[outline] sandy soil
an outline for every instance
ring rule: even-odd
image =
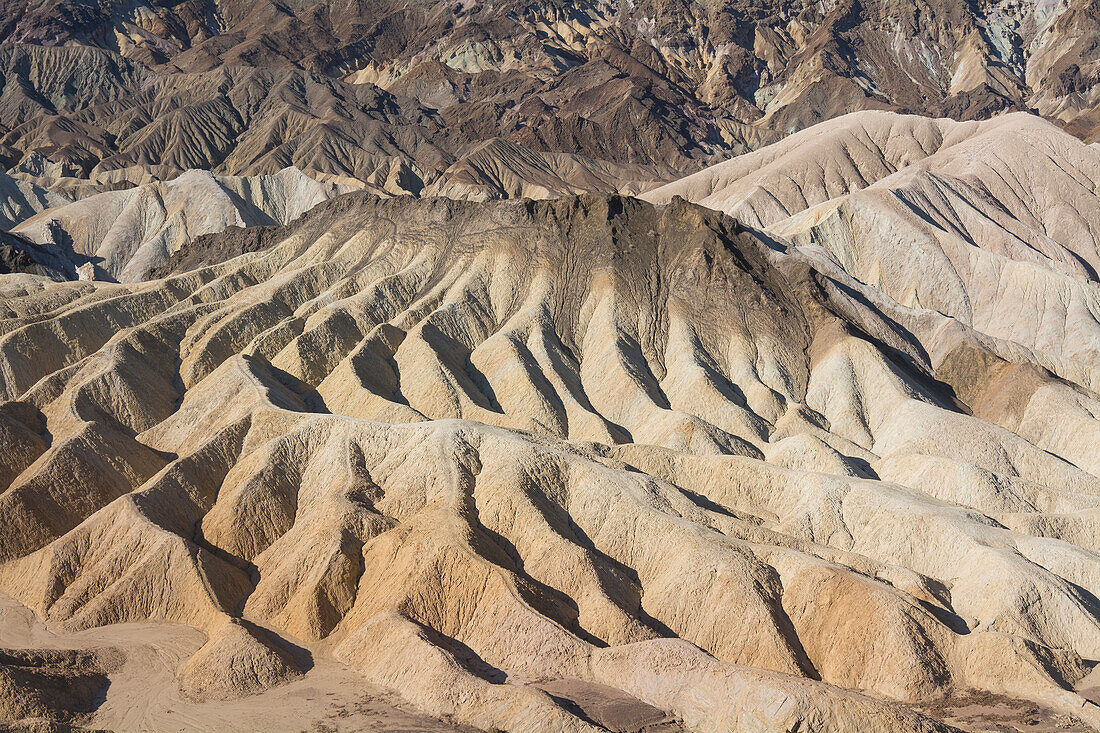
[[[574,679],[561,679],[535,685],[582,717],[615,733],[673,733],[685,730],[683,726],[666,712],[626,694],[615,688]]]
[[[917,707],[920,712],[966,731],[977,733],[1014,733],[1018,732],[1041,733],[1090,733],[1093,728],[1069,716],[1031,702],[987,693],[972,693],[949,698],[942,705]]]
[[[192,628],[171,624],[118,624],[72,634],[47,627],[27,608],[9,597],[0,594],[0,647],[18,649],[117,649],[126,657],[123,665],[109,675],[111,683],[103,702],[87,725],[92,728],[133,731],[274,731],[434,731],[473,730],[420,714],[402,701],[370,684],[346,666],[314,651],[312,667],[303,678],[261,694],[234,701],[195,703],[182,698],[176,686],[175,670],[206,641],[204,634]]]

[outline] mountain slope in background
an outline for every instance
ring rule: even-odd
[[[196,237],[234,227],[287,224],[318,203],[350,190],[349,186],[320,183],[291,167],[271,176],[240,177],[218,176],[194,169],[168,182],[154,182],[133,188],[96,194],[72,203],[51,208],[22,222],[11,231],[41,245],[62,245],[93,264],[92,276],[117,281],[141,281],[154,268],[163,266],[176,251]]]
[[[115,176],[139,184],[136,168],[162,179],[194,167],[232,175],[272,174],[291,164],[313,174],[348,176],[379,186],[397,165],[417,190],[487,140],[504,139],[535,153],[562,153],[621,164],[660,165],[687,172],[848,111],[883,108],[964,119],[983,118],[1007,109],[1034,109],[1085,140],[1096,139],[1100,98],[1100,20],[1090,0],[1001,2],[854,0],[824,3],[735,0],[710,5],[686,0],[648,0],[625,3],[397,3],[360,0],[285,4],[196,0],[169,4],[4,0],[0,73],[4,82],[0,142],[13,165],[33,152],[84,177]],[[75,76],[95,83],[72,85]]]

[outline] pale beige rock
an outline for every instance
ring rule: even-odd
[[[348,185],[315,181],[293,167],[273,175],[245,177],[217,176],[205,171],[189,171],[169,181],[154,181],[132,188],[95,194],[71,203],[63,199],[19,225],[15,231],[40,244],[58,244],[71,251],[81,264],[94,265],[103,276],[121,281],[140,281],[153,269],[164,264],[172,254],[198,235],[219,232],[230,226],[287,224],[321,201],[354,189]]]
[[[235,619],[230,619],[211,636],[210,640],[191,657],[179,671],[179,687],[184,696],[198,701],[229,700],[256,694],[300,676],[302,672],[288,652],[274,646],[263,638],[264,634]]]
[[[1,455],[0,587],[61,631],[89,633],[116,623],[183,623],[207,634],[179,663],[188,689],[228,697],[283,683],[295,673],[287,644],[307,650],[317,663],[345,665],[433,717],[484,729],[592,731],[594,723],[551,692],[562,679],[639,701],[690,730],[947,730],[913,710],[968,691],[1024,699],[1083,728],[1100,726],[1100,709],[1074,690],[1100,655],[1100,505],[1095,445],[1100,404],[1088,383],[1055,377],[1055,355],[1076,348],[1078,361],[1091,369],[1087,324],[1030,347],[992,335],[994,318],[969,322],[908,301],[852,263],[876,238],[847,250],[797,240],[806,227],[750,233],[717,212],[676,200],[663,207],[615,196],[474,203],[349,195],[325,202],[263,239],[205,238],[166,263],[169,278],[138,283],[51,282],[23,275],[0,278],[0,433],[15,449]],[[1036,272],[1013,301],[1034,308],[1051,294],[1041,318],[1065,319],[1063,293],[1095,290],[1084,233],[1030,256],[986,230],[972,230],[971,263],[991,254]],[[896,118],[898,162],[945,146],[911,140],[947,124]],[[1030,182],[1005,209],[1042,199]],[[1024,118],[1008,117],[1004,133],[1032,134]],[[926,197],[926,217],[957,215]],[[835,190],[849,203],[863,195],[841,180]],[[1056,164],[1088,148],[1051,151]]]
[[[0,173],[0,230],[6,231],[23,221],[46,209],[71,203],[71,198],[29,182],[24,181],[4,173]]]

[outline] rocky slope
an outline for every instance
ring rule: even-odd
[[[16,224],[48,208],[62,206],[71,202],[68,197],[45,188],[15,178],[0,172],[0,230],[7,231]]]
[[[291,164],[311,175],[350,177],[366,184],[417,194],[443,171],[494,140],[505,140],[532,156],[579,156],[606,164],[656,166],[687,172],[849,111],[885,108],[963,119],[981,119],[1007,109],[1032,109],[1086,140],[1095,140],[1100,122],[1100,20],[1092,0],[922,0],[916,3],[893,0],[757,0],[552,3],[511,0],[503,5],[445,1],[413,4],[368,0],[281,3],[195,0],[178,3],[119,3],[66,0],[5,0],[0,6],[0,78],[0,151],[13,166],[32,154],[82,179],[138,183],[198,167],[229,175],[271,174]],[[639,178],[654,181],[652,169]]]
[[[1027,359],[1094,392],[1100,387],[1096,356],[1100,351],[1098,273],[1100,269],[1100,157],[1095,149],[1031,115],[1011,114],[986,122],[963,123],[865,112],[831,121],[756,153],[737,158],[643,195],[659,203],[679,196],[731,214],[745,224],[787,241],[892,301],[915,311],[940,314],[987,337],[995,350],[1012,360]],[[1095,466],[1096,455],[1075,458]]]
[[[1085,187],[1098,153],[1032,116],[964,124],[867,113],[813,131],[823,144],[803,149],[798,136],[753,158],[686,181],[679,193],[736,191],[748,225],[669,195],[661,206],[616,196],[474,203],[350,194],[319,204],[289,226],[231,230],[194,239],[142,284],[54,283],[25,274],[0,277],[0,425],[4,432],[0,589],[64,632],[154,621],[189,625],[208,638],[177,659],[180,709],[294,685],[316,665],[338,665],[414,704],[421,713],[480,729],[619,730],[628,718],[693,730],[946,730],[942,723],[977,698],[1079,731],[1100,725],[1087,676],[1100,651],[1096,366],[1095,230],[1042,219],[1046,160]],[[921,283],[880,244],[883,232],[917,227],[907,212],[921,212]],[[1044,147],[1048,156],[1004,154],[1014,169],[988,155],[985,137]],[[87,724],[107,724],[129,694],[121,681]],[[1062,198],[1090,223],[1098,195],[1084,191]],[[776,204],[751,198],[769,174],[802,190],[773,186]],[[169,725],[175,713],[143,702],[150,726]],[[1016,200],[996,188],[1014,175]]]
[[[154,182],[127,189],[96,194],[68,204],[50,208],[20,223],[11,231],[37,244],[58,246],[73,254],[67,270],[73,278],[79,262],[91,264],[91,271],[81,273],[84,277],[122,281],[140,281],[152,270],[165,264],[175,252],[198,236],[235,227],[287,224],[316,204],[353,189],[346,185],[322,184],[291,167],[271,176],[240,177],[218,176],[194,169],[168,182]]]
[[[0,728],[133,730],[796,731],[1100,730],[1100,13],[1092,0],[596,0],[583,3],[354,0],[0,0],[0,255]]]

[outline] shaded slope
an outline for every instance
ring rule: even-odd
[[[70,199],[66,196],[4,174],[0,172],[0,230],[8,231],[17,224],[45,209],[70,203]]]
[[[643,195],[652,201],[666,201],[677,195],[729,213],[783,241],[788,241],[859,283],[872,299],[883,296],[915,312],[906,317],[943,325],[928,313],[937,313],[995,340],[998,352],[1012,360],[1030,360],[1095,392],[1097,386],[1100,304],[1097,287],[1100,264],[1100,203],[1095,182],[1100,176],[1100,154],[1052,125],[1030,115],[1008,115],[983,123],[957,123],[879,113],[859,113],[827,123],[758,152],[732,160]],[[935,344],[931,330],[923,342]]]

